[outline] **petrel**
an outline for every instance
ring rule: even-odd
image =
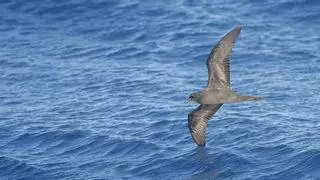
[[[206,129],[208,121],[218,110],[224,103],[233,103],[247,101],[255,101],[263,99],[262,97],[248,96],[240,95],[231,89],[230,78],[230,64],[229,62],[233,45],[234,45],[235,40],[241,31],[241,27],[236,27],[231,31],[224,36],[215,46],[212,50],[207,60],[208,74],[208,80],[207,87],[202,90],[198,92],[192,93],[189,97],[190,100],[200,104],[195,110],[188,114],[188,124],[189,130],[195,143],[199,146],[205,146],[205,137]]]

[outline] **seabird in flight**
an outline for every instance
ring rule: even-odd
[[[233,103],[247,101],[255,101],[263,99],[262,97],[248,96],[240,95],[236,92],[232,91],[230,81],[230,65],[229,61],[234,43],[241,30],[241,27],[236,27],[231,31],[224,36],[216,45],[212,50],[207,60],[208,74],[208,80],[207,87],[202,90],[198,92],[192,93],[189,97],[190,100],[200,104],[199,106],[188,115],[188,126],[193,139],[195,143],[199,146],[205,146],[205,137],[206,129],[208,121],[218,110],[224,103]]]

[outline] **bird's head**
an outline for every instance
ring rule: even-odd
[[[201,98],[201,93],[199,92],[194,92],[196,93],[192,93],[189,97],[189,99],[190,101],[199,102]]]

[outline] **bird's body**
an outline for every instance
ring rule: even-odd
[[[222,90],[211,88],[206,88],[202,91],[195,93],[199,95],[199,98],[196,100],[195,101],[200,104],[207,104],[205,105],[214,104],[233,103],[247,101],[251,101],[260,100],[261,98],[262,97],[248,96],[243,96],[238,94],[230,89],[226,89]]]
[[[188,124],[190,132],[196,144],[200,146],[205,146],[205,134],[208,120],[213,116],[224,103],[233,103],[247,101],[255,101],[263,99],[261,97],[249,96],[245,96],[241,95],[231,90],[230,75],[230,65],[229,61],[233,45],[236,37],[239,35],[241,28],[237,27],[231,31],[221,39],[213,49],[210,54],[207,61],[208,73],[208,83],[206,88],[198,92],[192,93],[189,98],[194,101],[200,104],[199,106],[188,115]]]

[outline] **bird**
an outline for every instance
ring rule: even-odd
[[[198,146],[203,147],[206,143],[205,138],[208,121],[221,107],[225,103],[234,103],[246,101],[255,101],[262,100],[264,97],[241,95],[231,89],[230,76],[230,60],[232,49],[235,43],[235,39],[237,38],[240,33],[242,26],[236,27],[221,38],[211,51],[207,59],[208,77],[207,87],[206,87],[200,91],[192,93],[189,97],[189,100],[200,104],[199,106],[188,114],[188,124],[189,130],[194,141]]]

